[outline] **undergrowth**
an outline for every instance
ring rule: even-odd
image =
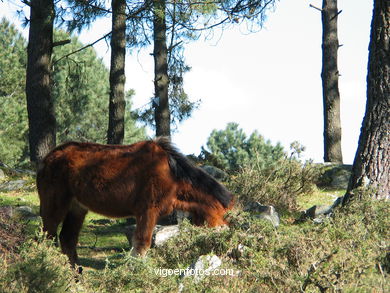
[[[296,142],[291,145],[291,152],[280,159],[264,167],[260,157],[255,158],[242,166],[239,172],[232,177],[228,185],[230,190],[237,195],[240,203],[244,206],[249,203],[255,201],[268,205],[272,205],[279,211],[298,211],[298,197],[304,194],[308,194],[314,192],[316,188],[315,182],[319,176],[320,170],[317,166],[310,161],[304,162],[300,161],[300,156],[304,148]]]
[[[166,242],[163,246],[151,249],[146,258],[141,259],[132,257],[120,238],[122,223],[99,223],[100,218],[92,215],[88,217],[80,239],[79,253],[84,266],[91,265],[80,276],[69,265],[66,258],[53,243],[33,234],[39,229],[34,223],[35,231],[21,229],[14,218],[7,218],[7,227],[14,227],[14,231],[29,234],[14,243],[20,247],[9,250],[9,254],[0,254],[0,292],[217,292],[390,292],[390,236],[388,230],[390,226],[390,202],[374,200],[366,193],[357,196],[345,207],[338,209],[321,223],[310,221],[298,224],[291,224],[288,212],[297,210],[299,198],[318,191],[313,183],[318,175],[318,169],[309,162],[304,165],[294,153],[265,170],[256,166],[255,160],[230,179],[229,186],[238,196],[238,206],[228,214],[229,228],[215,228],[195,227],[185,220],[180,227],[180,234]],[[199,278],[160,274],[161,270],[186,269],[202,255],[217,255],[222,262],[221,268],[233,271],[232,275],[216,275]],[[243,211],[242,206],[251,201],[259,201],[264,204],[273,204],[281,214],[281,223],[276,230],[270,223]],[[8,205],[19,205],[19,194],[16,193],[3,201]],[[96,265],[92,267],[96,251],[97,247],[104,252]],[[300,147],[295,146],[297,153]]]
[[[320,224],[309,222],[295,225],[281,224],[277,230],[267,222],[253,217],[249,214],[236,210],[229,214],[230,228],[219,228],[211,229],[193,226],[184,220],[179,236],[171,239],[161,247],[151,249],[145,260],[131,257],[128,252],[123,252],[116,262],[106,261],[105,269],[86,272],[77,277],[67,264],[66,258],[48,241],[29,242],[21,248],[20,259],[12,264],[3,259],[3,269],[0,274],[0,292],[62,292],[66,290],[73,292],[168,292],[177,291],[180,286],[183,292],[271,292],[326,292],[388,292],[390,288],[389,278],[390,270],[390,241],[388,232],[390,207],[390,203],[363,198],[354,201]],[[211,276],[198,280],[191,277],[181,277],[177,275],[163,276],[156,273],[159,268],[174,269],[186,268],[204,254],[216,254],[222,261],[222,267],[235,271],[233,276]]]

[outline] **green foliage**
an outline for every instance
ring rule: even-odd
[[[183,267],[194,261],[200,254],[215,253],[223,260],[224,266],[240,273],[235,277],[211,277],[197,284],[191,283],[199,292],[210,288],[217,291],[226,288],[238,288],[247,292],[265,291],[276,292],[299,292],[303,287],[308,292],[319,292],[324,290],[349,292],[359,288],[364,292],[375,290],[385,292],[390,289],[388,265],[390,241],[387,229],[390,224],[390,203],[383,201],[377,201],[366,198],[362,200],[356,200],[349,206],[321,224],[307,223],[299,225],[282,225],[276,231],[267,222],[257,219],[246,213],[236,211],[229,216],[230,230],[209,229],[186,226],[181,235],[155,251],[153,257],[162,256],[166,267]]]
[[[315,183],[319,175],[319,169],[310,161],[303,163],[299,160],[299,156],[303,149],[297,142],[291,144],[291,153],[289,156],[285,155],[277,160],[268,162],[265,166],[261,157],[256,157],[246,163],[236,175],[232,177],[229,186],[232,192],[237,195],[240,202],[244,205],[250,202],[258,201],[264,204],[269,204],[273,205],[280,211],[292,211],[297,210],[298,206],[297,201],[298,196],[311,193],[315,190]]]
[[[266,141],[257,131],[253,132],[248,138],[247,136],[237,123],[229,123],[224,130],[213,130],[208,139],[207,144],[208,150],[202,148],[202,152],[201,157],[212,164],[227,171],[237,171],[245,165],[255,160],[259,168],[263,169],[273,164],[278,160],[283,157],[284,153],[283,148],[279,143],[273,146],[270,141]]]
[[[182,292],[302,292],[388,292],[390,288],[390,240],[388,230],[390,223],[390,202],[373,200],[368,192],[355,190],[355,196],[347,206],[336,210],[332,217],[327,218],[321,223],[307,222],[300,224],[291,224],[291,219],[283,217],[280,225],[276,230],[271,224],[237,208],[228,214],[229,227],[217,228],[195,227],[185,220],[180,227],[181,231],[178,236],[167,241],[163,246],[151,249],[146,258],[140,259],[131,257],[129,252],[115,253],[112,248],[103,256],[106,260],[105,265],[93,270],[86,264],[85,243],[80,244],[85,247],[78,250],[85,266],[82,275],[76,276],[58,247],[54,247],[51,241],[29,241],[19,248],[12,262],[0,255],[1,268],[0,273],[0,292],[176,292],[182,286]],[[232,270],[235,274],[224,276],[208,276],[201,280],[173,275],[164,276],[158,273],[158,269],[185,269],[202,255],[215,254],[222,260],[222,268]],[[107,226],[106,240],[112,239],[112,234]],[[93,254],[102,253],[100,249],[89,249]]]
[[[106,143],[106,138],[108,123],[108,105],[109,83],[109,73],[102,60],[97,57],[95,52],[91,47],[65,58],[61,58],[83,46],[75,37],[71,37],[71,44],[63,46],[55,47],[53,55],[54,62],[53,87],[53,94],[55,101],[57,120],[58,125],[57,130],[57,137],[60,142],[69,140],[84,141],[92,141],[102,143]],[[145,131],[136,127],[135,122],[130,118],[131,98],[135,92],[131,90],[127,92],[126,99],[127,103],[126,108],[125,143],[130,143],[145,138]],[[63,40],[69,38],[68,34],[62,31],[55,32],[55,40]]]
[[[184,48],[181,46],[177,46],[169,50],[168,61],[168,69],[169,85],[168,89],[169,103],[169,107],[171,115],[171,123],[174,132],[177,129],[179,124],[192,116],[193,111],[197,109],[200,104],[200,100],[196,101],[191,101],[184,89],[184,74],[192,69],[185,63],[184,54]],[[150,103],[132,113],[133,117],[154,129],[155,127],[155,119],[154,115],[155,107],[155,103],[152,98]]]
[[[0,291],[5,293],[10,292],[45,292],[49,293],[66,292],[71,288],[75,288],[75,275],[69,264],[66,256],[60,253],[57,247],[54,247],[51,241],[44,241],[40,242],[32,241],[28,241],[22,246],[18,260],[11,264],[3,260],[2,270],[0,272]]]
[[[108,99],[109,87],[108,78],[109,74],[102,61],[96,55],[95,51],[90,48],[81,51],[66,58],[61,58],[83,46],[76,38],[72,36],[70,44],[55,47],[53,54],[52,92],[56,110],[57,126],[57,143],[71,140],[84,141],[91,141],[105,143],[108,124]],[[26,43],[24,39],[10,23],[3,19],[0,24],[0,74],[0,160],[12,166],[28,164],[28,124],[25,93]],[[134,120],[130,117],[131,99],[133,92],[129,91],[127,98],[125,143],[130,143],[145,138],[145,129],[137,127]],[[55,31],[55,41],[65,40],[71,37],[63,31]]]
[[[3,18],[0,22],[0,161],[13,165],[27,156],[27,117],[25,91],[25,71],[27,62],[25,50],[26,46],[26,42],[23,37],[10,22]]]
[[[129,252],[122,256],[121,264],[112,265],[107,261],[105,269],[101,272],[92,273],[90,276],[90,281],[97,292],[173,292],[177,287],[177,283],[175,279],[171,277],[161,279],[161,278],[155,271],[157,265],[156,261],[151,258],[141,259],[132,257]]]
[[[59,143],[66,140],[89,140],[99,142],[104,142],[108,123],[108,95],[109,91],[108,76],[108,71],[101,60],[97,58],[96,54],[93,49],[88,48],[66,58],[56,61],[65,55],[81,47],[81,43],[73,36],[70,44],[62,46],[55,47],[53,53],[53,95],[55,102],[57,125],[57,135]],[[55,40],[61,40],[68,39],[69,35],[62,31],[57,31],[54,36]]]

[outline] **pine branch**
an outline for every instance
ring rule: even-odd
[[[311,4],[309,4],[309,7],[313,8],[321,12],[322,12],[322,9],[315,6]]]
[[[53,48],[57,46],[61,46],[72,42],[71,41],[70,39],[66,39],[68,40],[56,41],[58,42],[53,42],[52,46]]]
[[[100,41],[107,38],[110,34],[111,36],[112,31],[110,31],[110,32],[106,34],[102,37],[95,41],[85,46],[67,54],[58,59],[53,62],[53,64],[55,64],[62,60],[85,49],[93,46]]]

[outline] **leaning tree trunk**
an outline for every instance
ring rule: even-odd
[[[27,52],[26,91],[29,128],[29,135],[30,161],[36,164],[56,145],[56,121],[53,101],[51,93],[51,61],[53,42],[53,24],[55,15],[54,4],[53,0],[30,0],[30,21],[29,36]]]
[[[154,85],[155,87],[155,97],[154,101],[155,111],[156,136],[170,136],[170,114],[168,92],[169,81],[168,74],[167,52],[166,35],[167,28],[166,27],[165,13],[166,5],[165,0],[154,0],[154,19],[153,23],[154,27],[154,49],[155,77]]]
[[[112,0],[112,24],[111,47],[111,56],[110,75],[109,79],[110,83],[109,112],[109,122],[107,134],[107,142],[110,144],[123,144],[124,134],[125,98],[125,65],[126,43],[126,0]]]
[[[322,17],[323,32],[322,39],[322,71],[321,75],[322,79],[323,95],[324,123],[324,161],[327,162],[342,163],[341,134],[340,107],[340,98],[338,84],[339,73],[337,65],[337,56],[339,44],[337,33],[337,16],[338,18],[337,0],[323,0],[323,4],[321,13]]]
[[[374,4],[373,17],[371,25],[371,33],[369,49],[368,73],[367,80],[367,98],[365,115],[363,120],[358,147],[353,166],[351,179],[348,188],[346,198],[348,199],[351,195],[352,190],[359,187],[372,187],[375,191],[376,198],[390,198],[390,1],[386,0],[375,0]]]

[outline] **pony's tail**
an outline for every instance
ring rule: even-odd
[[[224,208],[228,208],[231,204],[233,196],[226,188],[210,175],[200,168],[194,165],[189,159],[179,152],[177,148],[173,146],[168,137],[158,137],[153,141],[168,154],[170,168],[172,173],[176,180],[184,181],[190,183],[194,188],[212,196],[220,202]]]

